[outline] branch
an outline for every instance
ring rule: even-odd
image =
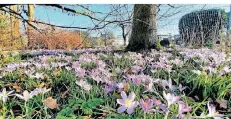
[[[30,20],[26,20],[20,13],[18,13],[15,11],[9,8],[6,8],[10,10],[8,11],[3,8],[0,9],[1,10],[11,14],[17,15],[19,17],[14,16],[18,19],[21,19],[23,21],[21,22],[26,22],[27,24],[36,30],[40,33],[42,32],[38,31],[40,30],[28,21]]]
[[[69,8],[63,6],[58,4],[40,4],[38,5],[45,6],[55,7],[63,10],[69,12],[82,15],[90,18],[91,19],[98,21],[103,21],[100,19],[96,18],[91,15],[91,14],[79,11]]]
[[[166,4],[169,6],[173,8],[176,8],[172,5],[170,4]]]

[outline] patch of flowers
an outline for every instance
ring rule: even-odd
[[[88,49],[82,49],[74,51],[36,51],[26,52],[32,56],[17,62],[5,64],[0,68],[0,86],[2,89],[0,93],[0,99],[2,100],[0,114],[2,118],[11,118],[15,117],[22,118],[55,118],[60,119],[67,118],[117,118],[122,119],[133,118],[178,119],[183,119],[212,118],[217,119],[230,117],[230,110],[231,70],[230,66],[231,62],[229,55],[225,53],[216,51],[209,49],[181,49],[166,51],[154,51],[137,53],[133,52],[119,53],[114,53],[112,48],[106,48]]]

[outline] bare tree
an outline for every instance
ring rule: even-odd
[[[131,31],[131,27],[133,12],[130,8],[131,8],[131,5],[123,5],[118,4],[114,5],[111,5],[113,10],[117,9],[116,10],[117,14],[115,15],[115,19],[123,22],[118,23],[117,26],[121,28],[122,31],[121,31],[124,42],[124,44],[125,46],[127,41],[128,35],[129,35]],[[129,21],[124,21],[126,20],[131,20]],[[121,7],[122,6],[124,7]],[[118,9],[119,8],[121,9]]]

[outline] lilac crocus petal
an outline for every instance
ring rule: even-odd
[[[178,104],[179,104],[178,113],[180,115],[184,113],[185,112],[190,112],[192,109],[188,106],[189,105],[181,101],[179,101]]]
[[[153,103],[149,98],[144,101],[142,98],[140,102],[140,106],[143,110],[143,111],[147,112],[151,112],[149,113],[154,112],[150,109],[153,107]]]
[[[173,119],[177,119],[177,118],[176,114],[173,118]]]
[[[187,88],[188,87],[183,87],[180,83],[178,88],[180,92],[181,92]]]
[[[165,112],[169,112],[168,107],[166,105],[162,104],[160,104],[159,107]]]
[[[125,105],[125,101],[122,99],[117,99],[117,103],[121,105]]]
[[[127,108],[127,107],[123,105],[121,106],[117,109],[117,112],[120,113],[124,112]]]
[[[127,99],[127,96],[125,92],[123,91],[122,90],[121,95],[122,99],[125,100]],[[130,96],[130,95],[129,94],[129,96]]]
[[[134,112],[134,108],[130,107],[132,108],[128,108],[127,111],[128,114],[132,114]]]
[[[128,97],[129,100],[134,100],[135,98],[135,93],[133,92],[131,92]]]
[[[153,97],[153,104],[156,105],[160,105],[161,103],[161,101],[156,99],[156,97]]]

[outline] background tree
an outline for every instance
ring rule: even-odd
[[[133,21],[132,26],[132,31],[131,36],[129,40],[129,43],[126,49],[132,51],[136,51],[148,49],[152,46],[153,46],[157,45],[158,41],[157,36],[157,5],[155,4],[135,4],[134,9]]]
[[[133,13],[132,9],[132,5],[125,5],[117,4],[115,5],[111,5],[113,10],[114,9],[115,9],[117,13],[114,17],[116,19],[123,22],[118,23],[116,27],[122,28],[121,29],[121,34],[124,41],[124,45],[126,45],[127,39],[129,35],[131,32],[131,26]],[[119,9],[116,8],[119,8],[121,6],[125,6]]]
[[[31,25],[33,20],[34,22],[34,5],[28,5],[28,17],[29,21],[28,21]],[[33,38],[32,40],[31,35],[33,29],[29,24],[27,27],[28,42],[28,46],[30,49],[33,45],[33,40],[32,42]]]

